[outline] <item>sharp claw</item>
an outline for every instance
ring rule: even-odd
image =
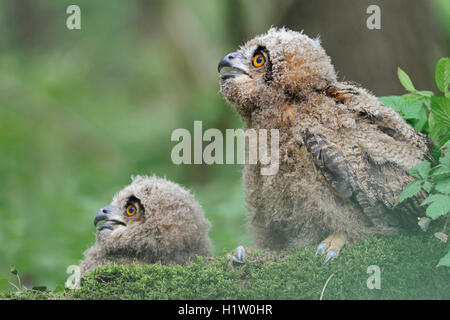
[[[323,266],[325,265],[331,260],[335,259],[335,258],[337,255],[335,251],[331,250],[329,251],[328,252],[326,258],[323,264]]]
[[[238,260],[243,261],[246,259],[246,252],[245,248],[241,245],[236,248],[236,256]]]
[[[238,246],[235,251],[235,256],[232,256],[233,263],[234,262],[240,264],[244,264],[246,259],[246,252],[245,248],[241,245],[242,246]]]
[[[326,245],[325,243],[321,243],[317,248],[316,253],[315,251],[315,255],[318,255],[318,253],[325,253]]]
[[[239,260],[234,256],[232,256],[232,261],[235,263],[240,264],[244,264],[245,262],[241,260]]]

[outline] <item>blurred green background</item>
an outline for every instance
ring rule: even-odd
[[[58,0],[0,0],[0,278],[11,277],[8,270],[15,265],[25,285],[45,285],[51,288],[66,281],[66,266],[79,263],[83,252],[95,241],[94,216],[98,209],[109,203],[114,193],[129,183],[132,174],[156,174],[178,182],[191,190],[202,205],[213,226],[210,233],[216,254],[222,254],[240,244],[251,244],[247,231],[239,165],[173,165],[170,158],[171,150],[176,143],[170,141],[171,132],[178,127],[193,130],[193,120],[203,120],[203,128],[239,128],[242,124],[236,113],[225,103],[218,91],[217,63],[223,56],[254,35],[264,33],[271,26],[286,26],[313,36],[320,35],[325,48],[333,60],[341,78],[358,82],[380,96],[403,93],[395,74],[398,65],[410,75],[418,89],[434,90],[433,69],[440,56],[448,55],[450,44],[450,2],[446,0],[424,1],[383,1],[347,0],[337,1],[201,0],[181,1]],[[366,9],[369,4],[379,4],[382,10],[382,30],[366,29]],[[72,3],[81,7],[81,30],[68,30],[66,9]]]

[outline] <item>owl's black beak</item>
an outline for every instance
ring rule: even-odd
[[[218,72],[219,72],[225,67],[233,67],[232,62],[235,58],[236,59],[239,53],[238,52],[234,52],[229,54],[228,54],[219,62],[218,67]]]
[[[96,225],[101,221],[107,221],[108,223],[101,226],[100,228],[107,228],[112,229],[112,225],[117,224],[123,225],[126,226],[126,224],[119,210],[114,206],[108,206],[101,209],[97,212],[97,214],[94,219],[94,226],[98,226]]]
[[[244,74],[248,75],[248,74],[244,68],[245,64],[245,56],[240,52],[233,52],[228,54],[219,62],[218,66],[218,70],[219,74],[220,72],[223,68],[228,67],[232,68],[231,72],[228,72],[221,74],[221,79],[223,80],[234,77],[240,74]]]

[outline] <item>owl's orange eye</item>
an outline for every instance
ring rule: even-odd
[[[261,53],[259,53],[255,55],[253,59],[253,66],[256,67],[260,67],[265,63],[265,59],[263,54]]]
[[[133,216],[137,211],[135,206],[131,204],[126,208],[126,214],[129,216]]]

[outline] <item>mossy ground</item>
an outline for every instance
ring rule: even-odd
[[[144,266],[134,265],[120,266],[114,265],[98,268],[82,280],[80,289],[58,293],[27,290],[0,294],[0,298],[15,299],[319,299],[322,290],[327,279],[334,273],[324,292],[323,299],[450,299],[450,267],[435,267],[446,250],[444,244],[428,233],[419,233],[415,235],[401,236],[390,238],[370,238],[345,246],[338,258],[322,268],[323,256],[315,256],[313,247],[294,249],[275,255],[256,251],[250,255],[246,264],[242,266],[233,265],[227,257],[217,257],[213,259],[199,258],[187,266],[163,266],[159,264]],[[371,265],[377,265],[381,270],[381,289],[369,290],[366,285],[369,275],[366,268]]]

